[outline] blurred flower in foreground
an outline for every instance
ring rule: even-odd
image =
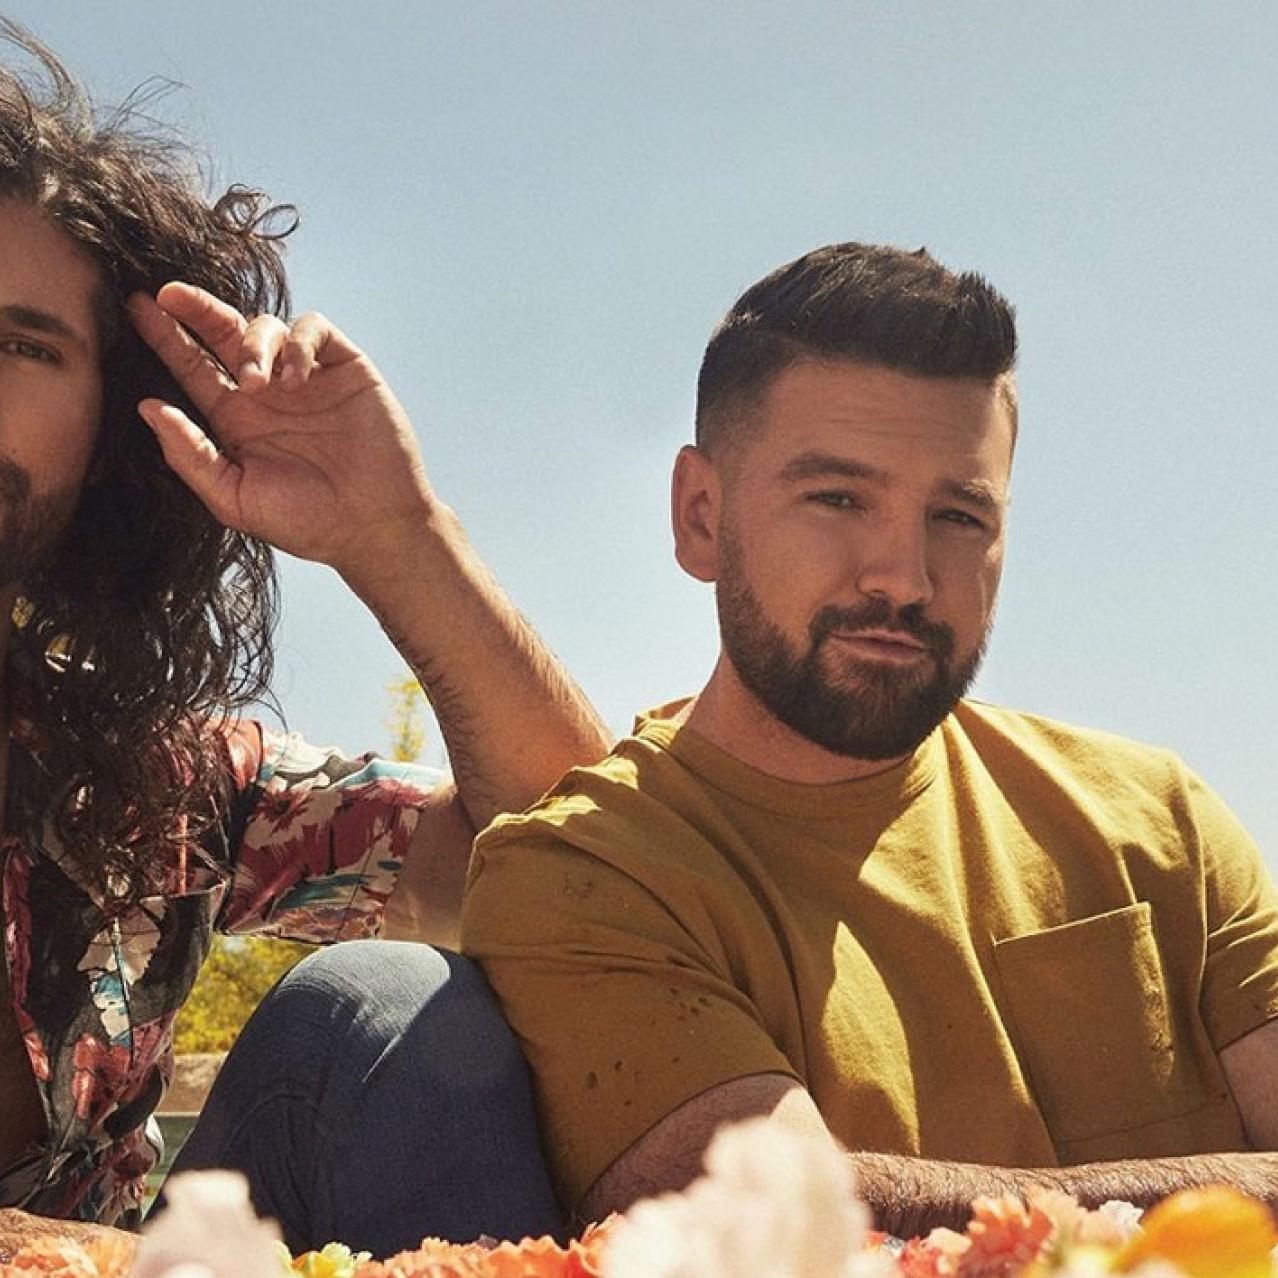
[[[895,1272],[890,1259],[864,1250],[870,1213],[854,1194],[850,1164],[831,1142],[787,1131],[768,1119],[756,1119],[719,1131],[706,1156],[707,1173],[684,1190],[640,1202],[629,1210],[604,1254],[605,1278],[870,1278]]]
[[[196,1173],[169,1184],[169,1210],[146,1228],[131,1271],[132,1240],[121,1234],[82,1245],[56,1233],[23,1246],[10,1264],[0,1264],[0,1278],[1117,1278],[1278,1278],[1278,1266],[1271,1257],[1278,1233],[1266,1205],[1224,1186],[1184,1191],[1168,1198],[1143,1217],[1131,1204],[1109,1203],[1094,1212],[1058,1190],[1031,1190],[1025,1198],[977,1198],[964,1232],[941,1229],[904,1243],[895,1256],[869,1228],[869,1211],[854,1195],[849,1161],[828,1140],[793,1134],[762,1118],[725,1129],[711,1142],[706,1174],[683,1191],[644,1201],[562,1246],[549,1237],[460,1245],[427,1238],[419,1247],[377,1262],[336,1242],[292,1260],[273,1226],[254,1218],[243,1179],[231,1173]]]
[[[602,1278],[601,1254],[619,1218],[612,1217],[602,1223],[589,1227],[579,1239],[571,1240],[565,1248],[549,1237],[527,1238],[519,1242],[455,1244],[432,1238],[425,1239],[419,1248],[399,1253],[383,1261],[372,1261],[361,1264],[356,1271],[356,1278]]]
[[[197,1278],[196,1270],[202,1271],[199,1278],[281,1278],[278,1244],[281,1236],[274,1222],[259,1220],[250,1204],[246,1180],[236,1172],[195,1172],[173,1178],[164,1186],[168,1209],[146,1225],[134,1259],[130,1278]]]
[[[290,1271],[304,1278],[353,1278],[357,1268],[372,1257],[368,1251],[354,1252],[344,1244],[331,1242],[319,1250],[310,1250],[294,1259],[281,1241],[277,1246],[277,1254],[285,1271]]]
[[[1183,1191],[1163,1200],[1144,1215],[1141,1232],[1130,1240],[1116,1258],[1115,1270],[1130,1273],[1147,1261],[1164,1261],[1172,1264],[1187,1278],[1271,1278],[1275,1271],[1271,1258],[1278,1236],[1270,1211],[1261,1203],[1228,1186],[1218,1185]]]
[[[135,1249],[135,1241],[132,1235],[113,1233],[89,1240],[83,1244],[53,1236],[37,1238],[23,1246],[8,1264],[0,1265],[0,1275],[19,1274],[26,1278],[113,1278],[126,1273]]]

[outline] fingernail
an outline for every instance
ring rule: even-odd
[[[238,376],[240,381],[261,373],[261,367],[256,359],[250,359],[243,362],[240,367]]]

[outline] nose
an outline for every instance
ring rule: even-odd
[[[860,595],[885,599],[899,609],[912,605],[928,605],[934,596],[934,586],[929,565],[927,529],[911,520],[894,521],[872,530],[862,527],[864,538],[858,537],[858,560],[855,583]]]

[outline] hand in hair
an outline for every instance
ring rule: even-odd
[[[133,322],[189,395],[208,427],[208,434],[175,406],[147,399],[138,408],[158,438],[167,461],[220,521],[295,554],[333,565],[370,608],[421,682],[438,716],[467,820],[480,829],[500,811],[519,811],[545,791],[569,766],[597,761],[609,748],[608,735],[586,698],[498,586],[469,543],[456,517],[431,492],[407,417],[371,362],[322,316],[305,315],[290,327],[267,315],[247,323],[237,311],[189,284],[167,284],[155,300],[139,295],[129,301]]]
[[[156,435],[168,463],[220,521],[300,557],[330,564],[349,578],[359,577],[362,566],[406,550],[425,528],[435,504],[407,416],[371,361],[323,316],[310,312],[289,326],[270,314],[249,320],[202,289],[182,283],[165,284],[155,299],[139,293],[128,302],[134,326],[178,380],[207,424],[207,433],[179,408],[154,398],[142,401],[138,411]]]

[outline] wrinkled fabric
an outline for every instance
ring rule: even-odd
[[[244,1174],[257,1212],[277,1222],[294,1255],[336,1240],[379,1257],[416,1247],[425,1236],[468,1244],[483,1235],[515,1241],[548,1233],[563,1237],[565,1226],[542,1154],[529,1076],[519,1049],[479,968],[455,954],[417,943],[364,941],[334,946],[310,955],[283,978],[251,1017],[215,1081],[197,1123],[175,1163],[163,1197],[185,1172],[218,1168]]]
[[[316,943],[374,936],[427,797],[441,780],[438,771],[368,756],[349,758],[246,720],[225,730],[233,794],[220,823],[176,857],[165,894],[146,897],[120,918],[109,920],[93,890],[61,852],[48,821],[41,829],[7,830],[0,846],[0,911],[12,1008],[48,1120],[45,1143],[0,1170],[0,1203],[45,1215],[135,1226],[139,1217],[146,1175],[161,1157],[162,1144],[153,1114],[173,1071],[173,1022],[189,993],[216,932],[262,934]]]

